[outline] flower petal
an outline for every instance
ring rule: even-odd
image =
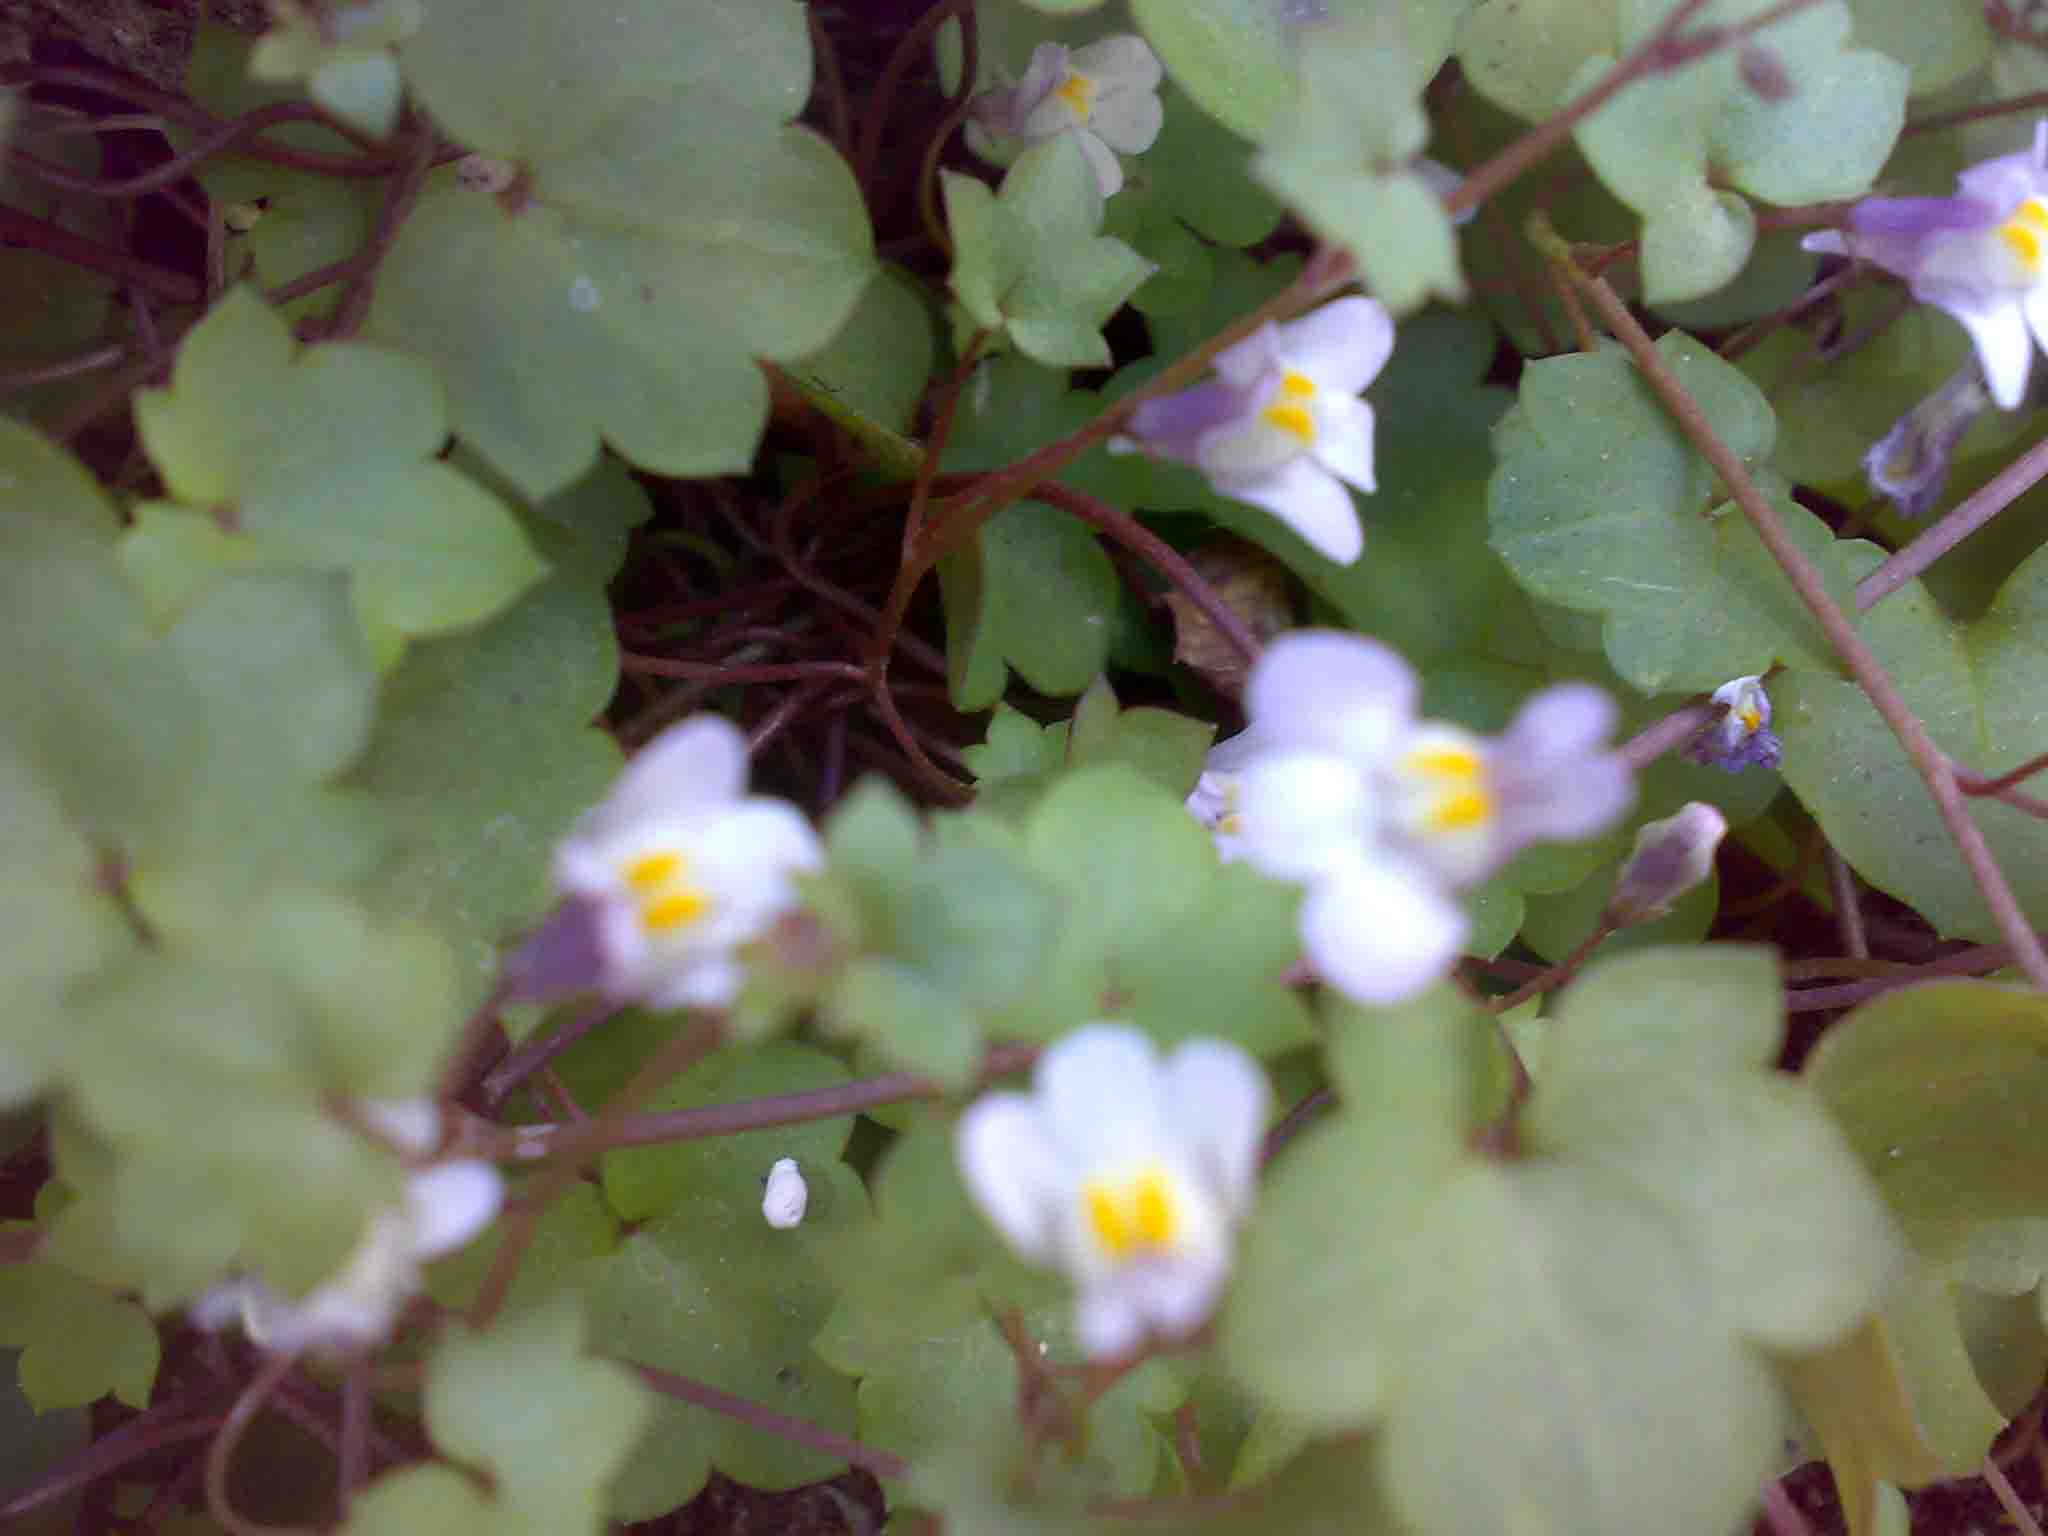
[[[1033,1100],[1021,1093],[1006,1092],[987,1094],[965,1110],[955,1132],[955,1155],[969,1197],[1021,1257],[1044,1263],[1055,1262],[1061,1210],[1073,1194],[1061,1157]]]
[[[1218,353],[1211,363],[1217,376],[1241,393],[1250,393],[1260,384],[1267,374],[1280,366],[1280,327],[1269,320],[1251,335]]]
[[[2048,351],[2048,284],[2030,290],[2022,297],[2022,309],[2030,331],[2037,345]]]
[[[1337,299],[1300,318],[1281,327],[1280,350],[1287,363],[1309,374],[1321,388],[1345,395],[1357,395],[1375,378],[1393,352],[1395,325],[1385,307],[1375,300],[1353,296]]]
[[[1251,409],[1248,397],[1225,381],[1213,380],[1194,387],[1142,402],[1130,416],[1126,430],[1148,453],[1190,464],[1196,462],[1200,438],[1213,429],[1248,415]]]
[[[1364,536],[1356,508],[1342,483],[1313,459],[1302,456],[1253,481],[1216,481],[1216,488],[1224,494],[1266,510],[1283,521],[1323,557],[1343,566],[1355,562],[1363,550]]]
[[[659,972],[649,976],[640,990],[644,1002],[651,1011],[662,1012],[686,1008],[721,1009],[733,1004],[745,981],[745,969],[726,952],[685,953]]]
[[[1177,1128],[1195,1163],[1219,1194],[1231,1219],[1241,1219],[1250,1207],[1270,1093],[1266,1077],[1252,1058],[1239,1047],[1219,1040],[1196,1039],[1184,1042],[1170,1053],[1165,1064],[1165,1093]]]
[[[2014,410],[2024,397],[2034,346],[2021,305],[2009,298],[1988,303],[1944,302],[1940,305],[1968,329],[1993,398],[2001,409]]]
[[[1365,769],[1375,768],[1405,730],[1416,709],[1419,691],[1416,676],[1395,650],[1357,634],[1331,630],[1301,630],[1284,635],[1268,646],[1248,678],[1243,704],[1254,728],[1271,733],[1277,743],[1315,743],[1347,755]]]
[[[1318,878],[1334,865],[1352,857],[1369,830],[1375,809],[1365,773],[1351,760],[1337,753],[1300,750],[1266,756],[1247,766],[1239,776],[1235,852],[1264,873],[1283,879],[1306,881]]]
[[[1167,1150],[1167,1120],[1158,1052],[1147,1034],[1124,1024],[1096,1023],[1069,1032],[1041,1055],[1033,1072],[1034,1095],[1046,1131],[1064,1158],[1069,1176],[1075,1183],[1095,1171],[1126,1168],[1154,1161]]]
[[[722,716],[706,714],[690,717],[664,730],[630,759],[607,797],[573,833],[572,838],[592,833],[608,833],[644,820],[689,814],[735,800],[746,788],[747,750],[743,732]]]
[[[1105,92],[1113,87],[1141,92],[1156,92],[1163,79],[1163,68],[1154,50],[1140,37],[1133,34],[1118,34],[1103,38],[1073,51],[1069,59],[1073,69],[1096,80]]]
[[[1332,395],[1319,404],[1320,428],[1314,454],[1316,461],[1343,480],[1369,494],[1377,490],[1374,469],[1374,411],[1362,397]]]
[[[1088,127],[1110,147],[1123,153],[1138,154],[1152,147],[1163,128],[1164,108],[1158,95],[1152,91],[1111,91],[1105,88],[1090,116]]]
[[[1075,1317],[1076,1336],[1082,1350],[1090,1360],[1105,1361],[1124,1358],[1134,1353],[1144,1337],[1146,1323],[1133,1298],[1117,1276],[1110,1276],[1085,1291],[1077,1299]]]
[[[411,1225],[410,1254],[417,1260],[431,1259],[464,1246],[494,1221],[503,1200],[503,1181],[494,1164],[478,1160],[458,1160],[438,1164],[409,1176],[404,1193]]]
[[[1116,154],[1092,128],[1076,128],[1072,130],[1077,144],[1095,176],[1100,195],[1106,199],[1121,189],[1124,181],[1124,172]]]
[[[1362,860],[1312,886],[1301,917],[1304,948],[1319,974],[1349,997],[1370,1004],[1392,1004],[1419,993],[1447,974],[1460,952],[1469,925],[1461,908],[1434,880],[1408,862],[1384,855]]]

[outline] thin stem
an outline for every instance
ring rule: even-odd
[[[912,1073],[893,1073],[818,1090],[769,1096],[734,1103],[618,1118],[607,1127],[598,1150],[684,1142],[851,1115],[898,1102],[947,1097],[950,1090],[928,1078]],[[518,1126],[501,1133],[477,1155],[526,1161],[555,1157],[584,1126],[566,1124]],[[1038,1046],[1004,1045],[989,1050],[977,1081],[985,1083],[1028,1067],[1037,1057]]]
[[[869,674],[855,663],[820,660],[777,664],[733,665],[717,662],[700,662],[623,653],[619,661],[623,672],[702,681],[725,685],[806,681],[821,678],[839,678],[865,683]]]
[[[1497,1016],[1508,1012],[1537,994],[1557,989],[1569,981],[1599,945],[1616,930],[1618,925],[1604,915],[1594,929],[1561,961],[1534,976],[1505,996],[1490,1000],[1485,1004],[1487,1011]]]
[[[1971,781],[1964,785],[1965,792],[1976,795],[1995,794],[2048,769],[2048,753],[2042,753],[2004,774],[1993,777],[1983,777],[1958,770],[1959,777],[1966,777]]]
[[[1787,991],[1786,1006],[1788,1013],[1814,1012],[1851,1007],[1889,991],[1941,977],[1983,975],[2011,964],[2011,952],[2005,945],[1981,947],[1894,974],[1836,986]]]
[[[190,1393],[159,1404],[115,1430],[93,1441],[0,1505],[0,1524],[5,1524],[113,1474],[129,1464],[180,1443],[213,1435],[220,1422],[213,1414],[220,1393]]]
[[[1981,1476],[1992,1491],[2005,1513],[2021,1536],[2043,1536],[2042,1528],[1994,1459],[1987,1456],[1982,1464]]]
[[[2048,958],[1969,812],[1945,756],[1853,623],[1832,603],[1819,570],[1791,540],[1776,510],[1759,490],[1742,460],[1730,449],[1622,301],[1604,281],[1577,273],[1573,276],[1691,442],[1720,477],[1849,671],[1901,744],[1924,782],[1982,897],[2019,964],[2036,986],[2048,990]]]
[[[1638,774],[1664,755],[1687,742],[1726,713],[1726,706],[1699,699],[1684,705],[1647,727],[1616,749],[1616,753]]]
[[[230,1536],[315,1536],[309,1527],[267,1525],[241,1516],[233,1507],[228,1486],[228,1475],[233,1455],[245,1432],[273,1393],[297,1364],[295,1355],[270,1356],[239,1395],[209,1449],[203,1482],[209,1511]]]
[[[488,1072],[481,1083],[481,1098],[490,1107],[500,1106],[517,1086],[599,1025],[620,1012],[620,1004],[606,1001],[591,1007],[557,1031],[525,1041]]]
[[[1857,584],[1856,604],[1859,611],[1867,611],[1884,597],[1906,585],[2048,476],[2048,435],[2044,437],[1901,550],[1894,554]]]
[[[911,1464],[896,1455],[697,1381],[651,1367],[627,1363],[656,1392],[725,1416],[858,1467],[881,1479],[900,1480],[908,1475]]]
[[[1120,508],[1060,483],[1048,481],[1037,488],[1035,497],[1076,517],[1116,540],[1167,578],[1213,624],[1248,667],[1258,660],[1262,647],[1246,621],[1181,554]]]
[[[969,5],[970,0],[946,0],[926,13],[901,40],[889,58],[875,86],[853,162],[854,177],[863,188],[871,188],[881,150],[882,139],[890,111],[903,82],[940,26]],[[971,92],[972,79],[963,80],[963,87]]]
[[[373,298],[377,267],[391,248],[416,204],[438,148],[435,133],[423,122],[415,122],[413,141],[406,151],[401,171],[388,190],[370,239],[356,257],[358,265],[324,332],[327,339],[346,339],[354,334],[367,317]]]
[[[171,305],[195,305],[203,298],[202,284],[185,274],[158,267],[115,247],[107,246],[18,209],[0,203],[0,245],[27,246],[76,265],[131,283]]]
[[[470,1311],[471,1327],[486,1330],[504,1304],[513,1281],[534,1238],[541,1214],[576,1182],[587,1164],[609,1146],[615,1123],[633,1115],[663,1086],[714,1050],[723,1037],[722,1021],[716,1016],[702,1018],[685,1027],[650,1057],[596,1118],[559,1135],[554,1151],[561,1160],[539,1177],[506,1218],[506,1229]]]
[[[1774,1536],[1813,1536],[1812,1527],[1793,1501],[1780,1480],[1774,1478],[1763,1485],[1762,1504],[1765,1518]]]
[[[1705,5],[1708,0],[1683,0],[1654,32],[1583,93],[1522,138],[1468,175],[1443,201],[1447,212],[1455,214],[1496,195],[1565,142],[1577,125],[1641,77],[1674,71],[1813,4],[1817,0],[1787,0],[1735,26],[1705,28],[1690,36],[1679,36],[1682,29]]]
[[[1838,929],[1844,945],[1852,958],[1867,959],[1870,955],[1854,873],[1836,848],[1831,843],[1825,851],[1831,889],[1835,900]]]
[[[75,377],[117,364],[127,356],[127,347],[115,343],[64,360],[25,369],[0,376],[0,393],[13,393],[44,384]]]
[[[2034,111],[2048,106],[2048,92],[2036,92],[1930,115],[1909,121],[1902,130],[1902,137],[1945,129],[2000,116]]]
[[[1988,796],[2037,818],[2048,819],[2048,800],[2021,791],[2007,783],[1985,779],[1952,762],[1951,768],[1963,793],[1975,797]]]

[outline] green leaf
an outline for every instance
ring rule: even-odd
[[[1457,37],[1457,58],[1468,81],[1489,100],[1529,121],[1541,120],[1563,103],[1568,85],[1588,55],[1613,53],[1619,45],[1619,0],[1478,0],[1462,20]]]
[[[1279,8],[1245,0],[1132,0],[1132,15],[1176,84],[1202,109],[1239,137],[1261,143],[1267,138],[1276,117],[1293,95],[1293,59],[1286,23]]]
[[[1984,65],[1991,56],[1993,32],[1983,7],[1971,0],[1850,0],[1857,41],[1890,56],[1911,70],[1911,93],[1917,97],[1939,91],[1964,79]]]
[[[1637,955],[1591,968],[1570,995],[1511,1154],[1491,1156],[1471,1135],[1501,1102],[1490,1022],[1445,990],[1408,1007],[1335,1022],[1330,1066],[1342,1108],[1283,1155],[1256,1214],[1222,1328],[1225,1359],[1267,1405],[1314,1431],[1380,1426],[1373,1453],[1390,1502],[1414,1530],[1634,1531],[1649,1499],[1685,1529],[1732,1529],[1777,1454],[1781,1400],[1759,1345],[1806,1349],[1842,1338],[1873,1306],[1898,1254],[1881,1206],[1811,1096],[1770,1069],[1781,1025],[1774,969],[1764,952],[1678,950]],[[1454,1428],[1480,1414],[1514,1430],[1475,1446]],[[1666,1443],[1688,1447],[1682,1467],[1654,1455]]]
[[[0,1347],[18,1349],[19,1387],[39,1414],[89,1404],[110,1394],[137,1410],[148,1405],[159,1362],[160,1344],[155,1325],[141,1307],[97,1287],[84,1277],[41,1260],[0,1267]],[[7,1223],[1,1230],[32,1231],[26,1223]]]
[[[1785,743],[1784,777],[1836,846],[1868,881],[1912,905],[1944,935],[1995,940],[1998,933],[1916,770],[1859,688],[1827,672],[1800,666],[1772,683],[1777,728]],[[1940,610],[1917,581],[1895,592],[1860,617],[1859,629],[1940,748],[1961,764],[1997,773],[2039,751],[2039,718],[2048,671],[2048,551],[2039,551],[2012,573],[1987,614],[1963,627]],[[2048,824],[1995,801],[1979,798],[1968,805],[2022,906],[2038,925],[2048,924]],[[1838,566],[1850,582],[1868,575],[1883,552],[1861,543],[1842,546]]]
[[[1148,276],[1148,264],[1120,240],[1099,235],[1105,206],[1094,175],[1072,135],[1062,134],[1025,152],[1006,172],[999,193],[972,177],[941,171],[948,225],[956,248],[950,286],[973,325],[1005,336],[1026,356],[1053,366],[1104,367],[1112,360],[1100,327]]]
[[[1096,681],[1078,703],[1067,738],[1066,760],[1075,769],[1122,762],[1169,792],[1183,796],[1192,791],[1215,735],[1215,727],[1203,721],[1158,708],[1121,708],[1105,677]]]
[[[1728,503],[1709,509],[1712,475],[1619,348],[1540,361],[1526,368],[1517,405],[1496,428],[1497,466],[1489,490],[1492,541],[1526,589],[1546,600],[1603,615],[1606,653],[1620,675],[1645,692],[1711,688],[1731,677],[1763,672],[1776,661],[1830,669],[1832,655],[1817,625],[1739,511]],[[1769,454],[1774,431],[1769,405],[1744,377],[1689,337],[1671,331],[1656,346],[1732,450],[1752,462]],[[1849,584],[1829,557],[1832,535],[1819,520],[1781,495],[1774,499],[1792,537],[1831,577],[1831,596],[1848,608]]]
[[[1957,1258],[1975,1228],[2037,1214],[2048,1206],[2048,1163],[2030,1129],[2035,1092],[2048,1077],[2048,1002],[2024,989],[1998,983],[1958,980],[1933,982],[1889,993],[1859,1008],[1829,1031],[1808,1061],[1805,1075],[1835,1116],[1918,1252],[1937,1261]]]
[[[542,914],[550,897],[548,865],[554,844],[578,813],[601,798],[619,769],[620,753],[607,735],[589,724],[609,699],[617,679],[617,645],[604,589],[623,551],[624,527],[647,515],[645,495],[615,462],[539,507],[528,529],[554,565],[549,577],[496,620],[463,634],[416,645],[386,683],[376,730],[351,779],[404,829],[400,847],[378,873],[377,886],[391,909],[429,918],[458,940],[475,997],[482,997],[496,968],[497,946]]]
[[[1574,129],[1578,144],[1609,190],[1644,216],[1642,266],[1645,296],[1654,303],[1701,297],[1731,279],[1744,263],[1754,238],[1754,214],[1738,196],[1716,188],[1727,184],[1758,198],[1787,205],[1857,196],[1869,188],[1902,128],[1908,71],[1882,53],[1847,47],[1851,18],[1845,0],[1806,8],[1758,32],[1749,47],[1766,51],[1791,84],[1783,94],[1752,90],[1743,76],[1741,48],[1724,48],[1675,70],[1649,72],[1626,87]],[[1664,22],[1679,0],[1632,0],[1623,7],[1616,51],[1586,57],[1565,89],[1568,96],[1589,89]],[[1717,0],[1691,21],[1692,28],[1742,23],[1765,10],[1767,0]]]
[[[1320,236],[1352,252],[1375,295],[1398,315],[1417,308],[1433,295],[1459,303],[1466,294],[1451,223],[1438,195],[1408,164],[1427,142],[1428,127],[1419,98],[1441,59],[1413,48],[1402,16],[1392,7],[1375,7],[1366,21],[1317,28],[1313,44],[1300,53],[1300,95],[1280,112],[1255,170],[1263,183],[1298,212]]]
[[[541,1307],[503,1316],[487,1334],[471,1334],[454,1324],[443,1335],[429,1362],[424,1409],[437,1449],[486,1473],[493,1496],[486,1498],[444,1466],[413,1466],[373,1485],[355,1505],[345,1531],[356,1536],[403,1528],[490,1531],[520,1536],[600,1530],[606,1477],[624,1460],[653,1407],[644,1388],[620,1367],[585,1356],[580,1307],[566,1297]]]
[[[421,11],[417,0],[385,0],[385,4],[360,7],[350,14],[346,33],[336,37],[334,23],[321,24],[308,12],[295,6],[280,7],[274,26],[256,44],[249,57],[249,74],[259,81],[286,83],[303,81],[311,99],[344,122],[373,138],[387,138],[397,126],[403,86],[390,47],[418,27]]]
[[[592,1302],[597,1337],[606,1351],[694,1380],[843,1435],[854,1432],[854,1384],[819,1361],[810,1348],[839,1288],[829,1263],[840,1242],[868,1222],[866,1192],[852,1171],[830,1157],[803,1164],[810,1192],[806,1217],[796,1229],[771,1229],[761,1214],[760,1168],[730,1166],[715,1183],[702,1183],[600,1265]],[[791,1487],[835,1474],[844,1462],[678,1400],[662,1400],[627,1466],[612,1483],[610,1498],[614,1518],[647,1519],[677,1507],[697,1491],[711,1466],[757,1487]],[[773,1133],[787,1138],[806,1126]]]
[[[687,1197],[711,1193],[753,1190],[754,1214],[758,1220],[761,1183],[776,1160],[792,1156],[807,1173],[837,1163],[854,1121],[850,1114],[731,1135],[608,1151],[601,1161],[602,1185],[612,1206],[626,1221],[641,1221],[670,1210]],[[774,1094],[813,1091],[842,1085],[850,1079],[844,1065],[814,1047],[778,1040],[720,1051],[677,1079],[648,1105],[648,1112],[676,1111],[738,1102]]]
[[[136,402],[138,429],[172,496],[272,557],[346,573],[365,624],[415,637],[461,627],[496,613],[540,576],[544,568],[503,507],[466,477],[435,458],[448,431],[439,389],[428,368],[368,345],[334,344],[298,351],[285,324],[246,288],[231,292],[185,339],[169,389],[141,393]]]
[[[1118,592],[1116,574],[1093,534],[1070,515],[1038,503],[1024,501],[1000,512],[978,531],[973,545],[941,559],[939,571],[948,620],[948,682],[955,707],[964,712],[987,708],[1001,696],[1008,664],[1039,692],[1060,696],[1078,693],[1104,669]]]
[[[1134,193],[1146,195],[1157,209],[1189,227],[1205,241],[1235,249],[1255,245],[1271,235],[1283,215],[1280,206],[1256,184],[1250,173],[1252,146],[1215,118],[1198,109],[1171,80],[1160,91],[1165,116],[1160,135],[1150,149],[1133,161],[1126,185],[1109,206],[1112,217]]]
[[[863,291],[859,302],[825,347],[787,365],[789,373],[801,385],[820,390],[841,410],[893,434],[907,431],[929,381],[936,342],[930,306],[922,290],[902,270],[890,267],[879,270]]]
[[[869,224],[849,170],[818,136],[788,124],[809,94],[810,54],[802,6],[783,0],[733,7],[716,0],[629,0],[608,10],[604,27],[547,0],[462,0],[437,4],[399,54],[409,87],[447,132],[476,151],[513,163],[521,177],[504,198],[461,187],[451,171],[434,176],[381,268],[367,331],[427,356],[447,381],[455,430],[531,497],[545,496],[581,476],[595,460],[600,435],[634,463],[675,476],[736,472],[750,464],[767,417],[767,389],[753,359],[795,360],[823,347],[846,320],[875,270]]]

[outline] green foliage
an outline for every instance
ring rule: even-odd
[[[398,123],[403,88],[398,65],[390,49],[419,27],[423,9],[417,0],[374,0],[348,16],[345,28],[330,20],[325,24],[305,10],[289,3],[279,8],[276,24],[252,49],[248,69],[253,79],[279,83],[304,80],[307,95],[341,121],[374,138],[388,138]]]
[[[151,504],[123,545],[123,563],[161,621],[175,617],[230,564],[278,564],[347,573],[350,593],[374,647],[389,656],[408,638],[462,627],[498,612],[545,569],[502,506],[472,481],[436,458],[448,432],[440,391],[432,371],[416,361],[363,345],[327,345],[300,352],[282,320],[245,289],[218,304],[185,341],[169,390],[143,392],[136,401],[137,426],[175,504]],[[212,541],[192,531],[209,522],[228,537]]]
[[[855,1174],[830,1154],[800,1160],[811,1194],[803,1225],[786,1231],[769,1227],[761,1212],[761,1181],[768,1163],[716,1158],[697,1183],[601,1264],[592,1280],[591,1304],[596,1340],[605,1349],[845,1435],[854,1429],[854,1384],[820,1362],[809,1349],[839,1288],[829,1262],[839,1242],[868,1222],[866,1192]],[[712,1466],[755,1486],[789,1487],[832,1475],[844,1464],[826,1454],[752,1431],[731,1419],[681,1401],[660,1401],[630,1458],[610,1486],[613,1518],[644,1519],[675,1507],[697,1491]],[[799,1150],[807,1143],[800,1128],[759,1134]]]
[[[160,1340],[148,1315],[132,1302],[80,1281],[80,1276],[34,1260],[0,1268],[0,1348],[20,1351],[16,1361],[20,1391],[39,1415],[84,1406],[110,1394],[137,1410],[148,1405],[160,1357]],[[17,1234],[34,1230],[25,1223],[6,1223],[0,1230]]]
[[[1875,178],[1902,127],[1909,71],[1884,53],[1848,46],[1851,18],[1846,0],[1808,7],[1757,32],[1754,47],[1765,51],[1789,86],[1783,93],[1756,91],[1746,82],[1738,50],[1726,48],[1676,70],[1647,72],[1575,128],[1577,143],[1610,191],[1643,216],[1641,262],[1646,296],[1654,302],[1695,298],[1721,287],[1742,268],[1755,238],[1755,212],[1725,185],[1770,202],[1796,204],[1860,195]],[[1564,85],[1567,98],[1587,90],[1662,24],[1679,0],[1631,0],[1614,8],[1613,46],[1581,60]],[[1571,42],[1528,42],[1533,63],[1493,70],[1495,98],[1511,106],[1536,101]],[[1543,33],[1550,8],[1501,5],[1485,45],[1496,60]],[[1766,0],[1718,0],[1694,17],[1692,27],[1739,24],[1766,11]],[[1596,29],[1591,16],[1577,26]]]
[[[1605,653],[1621,677],[1647,692],[1712,688],[1732,677],[1763,672],[1776,662],[1828,669],[1832,653],[1807,610],[1732,502],[1715,503],[1714,476],[1618,347],[1534,363],[1526,370],[1516,406],[1495,432],[1498,463],[1489,490],[1492,541],[1526,589],[1548,601],[1603,616]],[[1743,376],[1683,333],[1670,332],[1657,347],[1724,441],[1748,462],[1768,456],[1776,429],[1769,405]],[[1849,585],[1827,553],[1832,539],[1824,525],[1780,492],[1776,505],[1795,541],[1835,579],[1831,595],[1846,609]]]
[[[343,1530],[355,1536],[394,1531],[490,1532],[497,1536],[600,1530],[604,1479],[620,1462],[650,1414],[647,1392],[619,1367],[585,1357],[579,1308],[565,1299],[511,1316],[485,1334],[446,1333],[429,1361],[424,1408],[436,1448],[452,1461],[418,1463],[381,1478],[356,1500]],[[529,1390],[509,1393],[510,1380]]]
[[[956,329],[979,329],[1007,341],[1028,357],[1050,366],[1101,367],[1112,361],[1100,327],[1146,279],[1151,265],[1120,240],[1099,234],[1105,205],[1093,173],[1072,135],[1062,134],[1023,153],[1005,174],[999,192],[970,176],[942,171],[943,196],[956,257],[949,283],[965,318]]]
[[[1836,845],[1870,883],[1912,902],[1942,933],[1992,939],[1996,928],[1902,748],[1858,689],[1827,672],[1801,668],[1773,686],[1788,781]],[[1956,625],[1916,582],[1892,594],[1861,617],[1859,628],[1937,744],[1959,762],[1996,773],[2039,750],[2037,724],[2048,661],[2044,663],[2044,602],[2048,602],[2048,554],[2036,553],[2011,574],[1988,613],[1971,625]],[[2025,909],[2037,924],[2048,920],[2048,827],[2015,807],[1980,799],[1969,807]],[[1882,555],[1870,545],[1844,545],[1838,566],[1852,581],[1870,573]]]
[[[1329,1050],[1344,1109],[1281,1163],[1252,1230],[1223,1331],[1225,1356],[1244,1379],[1296,1422],[1332,1429],[1382,1425],[1373,1447],[1380,1478],[1404,1520],[1419,1531],[1493,1528],[1513,1516],[1531,1530],[1630,1530],[1650,1498],[1688,1530],[1732,1526],[1776,1452],[1777,1392],[1758,1347],[1806,1350],[1837,1340],[1876,1304],[1896,1247],[1881,1205],[1811,1097],[1769,1071],[1780,1029],[1772,967],[1761,952],[1650,951],[1594,967],[1575,987],[1509,1156],[1475,1152],[1470,1138],[1498,1103],[1486,1022],[1441,994],[1405,1009],[1341,1019]],[[1450,1433],[1480,1402],[1513,1432],[1477,1446]],[[1681,1472],[1650,1453],[1664,1442],[1689,1447]],[[1677,1167],[1712,1170],[1709,1178],[1672,1179]],[[1560,1379],[1582,1384],[1560,1400]]]
[[[1419,53],[1398,10],[1375,6],[1366,20],[1320,29],[1301,57],[1299,95],[1279,116],[1256,167],[1264,184],[1294,208],[1319,235],[1353,253],[1372,292],[1397,314],[1407,313],[1433,296],[1456,302],[1466,297],[1451,223],[1433,187],[1408,165],[1427,143],[1428,128],[1419,97],[1441,59]]]
[[[786,123],[807,91],[810,61],[802,6],[788,0],[734,7],[707,0],[683,6],[640,0],[614,7],[601,26],[548,0],[436,4],[399,54],[407,85],[443,126],[475,151],[513,164],[517,178],[503,197],[461,187],[451,171],[434,176],[381,270],[369,331],[431,359],[446,382],[455,430],[529,497],[544,497],[578,478],[595,462],[600,434],[632,462],[675,475],[738,471],[749,463],[766,419],[767,389],[753,358],[800,358],[831,340],[874,273],[870,231],[847,168],[816,135]],[[482,35],[503,39],[501,47],[477,48]]]

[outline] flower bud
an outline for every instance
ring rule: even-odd
[[[1712,872],[1715,853],[1728,827],[1721,811],[1704,802],[1691,802],[1669,818],[1645,824],[1638,832],[1631,855],[1618,876],[1607,909],[1607,919],[1616,927],[1624,927],[1664,915],[1678,898],[1705,881]]]
[[[808,1200],[808,1186],[795,1159],[785,1157],[775,1161],[767,1177],[762,1206],[763,1217],[769,1226],[778,1230],[792,1229],[800,1224],[806,1212]]]

